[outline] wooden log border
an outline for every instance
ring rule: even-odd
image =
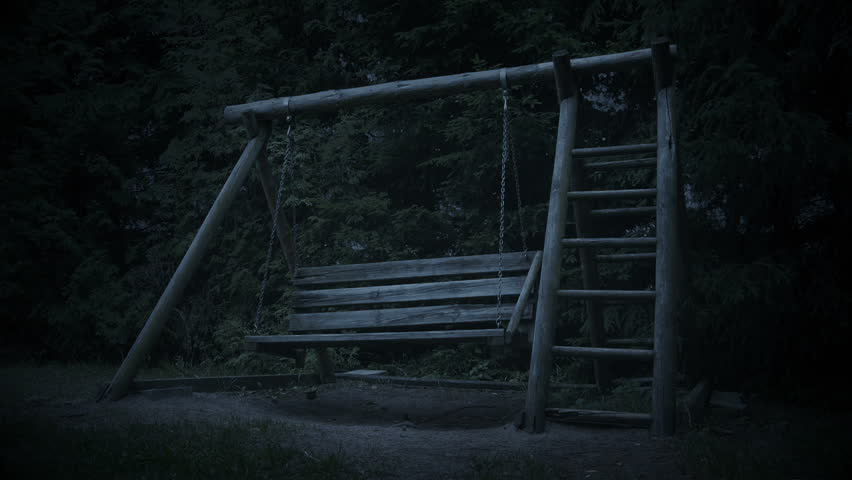
[[[318,374],[278,374],[276,375],[224,376],[212,377],[193,377],[158,379],[134,380],[130,387],[130,392],[137,392],[145,390],[184,387],[191,387],[194,392],[202,392],[207,393],[245,390],[252,391],[297,386],[308,386],[321,384]]]

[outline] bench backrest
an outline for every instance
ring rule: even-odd
[[[292,332],[355,329],[381,329],[435,325],[466,325],[494,321],[498,315],[497,299],[499,258],[496,254],[373,263],[301,268],[292,282],[300,289],[295,293],[294,308],[300,312],[291,316],[289,328]],[[499,309],[502,318],[509,320],[536,252],[516,252],[503,254],[502,304]],[[525,317],[531,317],[531,308],[527,308]],[[316,311],[333,307],[335,311]]]

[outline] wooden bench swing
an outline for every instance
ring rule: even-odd
[[[261,353],[295,356],[298,363],[304,362],[304,348],[317,349],[319,363],[318,374],[321,383],[335,382],[333,363],[324,347],[358,346],[363,347],[407,343],[436,344],[482,342],[492,347],[509,346],[519,333],[528,333],[536,300],[534,295],[541,264],[541,251],[508,253],[503,255],[505,278],[497,279],[499,259],[497,254],[319,267],[300,268],[292,282],[299,287],[294,296],[293,308],[299,312],[289,316],[288,335],[246,336],[244,349]],[[494,303],[498,292],[500,282],[500,296],[506,303]],[[376,285],[350,287],[351,283]]]
[[[508,100],[509,91],[504,70],[501,80],[503,88],[503,125],[498,254],[300,268],[296,268],[291,283],[297,287],[292,306],[297,312],[289,317],[288,335],[256,335],[245,337],[245,350],[278,354],[296,353],[298,358],[304,348],[359,346],[393,343],[450,343],[485,342],[491,345],[510,345],[523,320],[531,320],[535,301],[533,294],[541,267],[541,252],[528,252],[523,231],[524,252],[503,253],[505,224],[505,189],[508,161],[512,161],[515,175],[518,212],[520,217],[520,191],[511,139]],[[273,221],[265,272],[268,271],[287,172],[292,171],[291,128],[288,137],[277,196],[273,209]],[[327,358],[321,358],[320,376],[331,381],[333,377]],[[267,277],[262,282],[254,324],[257,329]]]

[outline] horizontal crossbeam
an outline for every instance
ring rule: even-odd
[[[398,81],[339,90],[332,90],[295,96],[270,99],[224,107],[224,118],[227,123],[241,123],[243,113],[250,112],[261,118],[273,118],[299,113],[336,110],[344,108],[387,102],[396,102],[434,98],[483,89],[501,88],[501,69],[419,79]],[[627,52],[575,59],[570,60],[571,70],[576,73],[587,73],[625,69],[641,64],[650,65],[651,49],[641,49]],[[505,68],[508,85],[524,84],[553,77],[553,62]],[[676,56],[677,46],[671,45],[671,53]]]

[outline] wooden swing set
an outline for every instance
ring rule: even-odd
[[[377,103],[428,99],[483,89],[503,88],[504,118],[500,232],[497,254],[299,268],[292,274],[295,313],[289,319],[289,334],[247,336],[247,350],[280,354],[311,348],[319,352],[321,382],[334,382],[334,372],[325,348],[410,342],[431,344],[474,342],[511,346],[524,331],[532,334],[532,348],[526,406],[522,422],[527,432],[543,432],[547,415],[561,412],[545,408],[554,355],[593,358],[598,387],[609,389],[608,361],[620,360],[653,362],[652,415],[597,413],[630,423],[649,424],[654,435],[671,435],[675,429],[676,404],[674,379],[676,372],[675,327],[684,272],[680,231],[684,205],[679,187],[674,126],[673,60],[678,49],[662,38],[648,49],[572,60],[563,52],[554,53],[553,62],[284,97],[225,107],[225,122],[245,124],[250,140],[171,279],[117,373],[102,395],[116,401],[126,395],[136,374],[182,294],[227,211],[255,164],[273,219],[266,267],[276,235],[289,259],[295,259],[294,244],[280,209],[285,170],[276,197],[271,169],[264,156],[273,119]],[[543,251],[503,253],[503,228],[506,170],[510,137],[507,106],[508,87],[553,77],[556,82],[559,110],[556,148]],[[575,149],[578,94],[575,76],[630,68],[651,63],[654,72],[657,107],[657,143]],[[654,336],[651,349],[623,348],[604,337],[602,309],[609,303],[654,302]],[[655,260],[655,290],[600,290],[597,262],[626,262]],[[590,328],[590,347],[554,346],[559,297],[585,301]],[[587,172],[657,167],[656,188],[625,190],[589,190]],[[596,238],[593,220],[608,217],[627,218],[656,215],[656,237],[628,238]],[[583,290],[560,289],[562,248],[578,248],[583,280]],[[596,208],[598,203],[624,199],[655,199],[657,205],[620,208]],[[565,238],[568,201],[573,201],[576,238]],[[654,248],[651,252],[600,253],[600,249],[631,249]],[[590,161],[611,156],[622,156],[616,161]],[[263,279],[259,308],[267,282]],[[289,146],[283,169],[288,167]]]

